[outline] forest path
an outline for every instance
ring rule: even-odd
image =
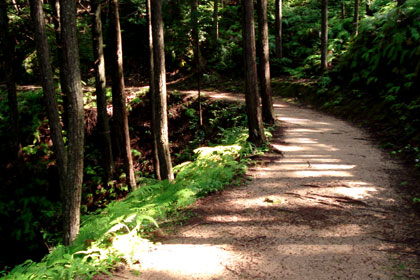
[[[113,279],[394,279],[394,277],[411,278],[416,272],[406,264],[404,269],[395,270],[402,262],[410,262],[406,249],[390,240],[403,240],[409,217],[403,201],[396,191],[400,182],[396,179],[404,168],[391,160],[373,145],[365,133],[345,122],[312,110],[298,107],[275,99],[275,112],[277,121],[282,129],[281,135],[275,133],[272,145],[283,152],[283,156],[269,153],[261,157],[260,163],[249,169],[248,173],[253,179],[249,184],[227,189],[199,201],[195,207],[199,217],[144,255],[138,277],[126,272],[117,273]],[[214,98],[237,99],[236,95],[216,93],[206,93]]]

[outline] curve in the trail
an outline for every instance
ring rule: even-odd
[[[259,165],[250,168],[249,173],[254,179],[245,186],[229,189],[200,201],[197,206],[197,211],[200,215],[198,222],[182,229],[174,236],[144,254],[139,272],[140,277],[131,279],[392,279],[395,274],[395,265],[389,252],[390,244],[382,240],[383,235],[403,223],[393,210],[403,204],[392,187],[391,174],[399,172],[400,167],[388,159],[376,148],[362,131],[342,121],[308,109],[301,108],[276,100],[274,105],[276,118],[283,130],[282,137],[273,139],[273,146],[283,152],[283,158],[276,154],[267,154]],[[235,95],[224,94],[223,98],[237,99]],[[210,96],[221,97],[220,93],[206,93]]]

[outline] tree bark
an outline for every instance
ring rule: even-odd
[[[155,101],[153,100],[155,96],[154,89],[154,72],[153,39],[152,30],[151,7],[151,0],[146,0],[146,6],[148,19],[149,51],[150,76],[149,85],[149,97],[150,103],[152,107],[152,112],[151,123],[153,142],[153,152],[152,150],[153,160],[154,172],[156,179],[161,180],[159,160],[158,149],[157,141],[158,143],[157,134],[153,132],[155,131],[155,125],[154,123],[157,118],[156,116]]]
[[[255,42],[255,37],[253,4],[253,0],[242,0],[243,18],[243,44],[244,54],[245,76],[245,90],[249,132],[249,141],[255,145],[259,146],[266,142],[263,125],[257,81],[256,51]]]
[[[60,4],[61,8],[60,13],[61,31],[63,47],[63,70],[67,82],[68,104],[68,144],[67,153],[68,161],[66,181],[64,187],[64,231],[63,244],[70,245],[76,237],[79,231],[80,221],[80,210],[83,173],[84,141],[84,112],[79,59],[79,51],[77,38],[76,21],[76,1],[72,0],[60,0]]]
[[[33,21],[38,61],[40,69],[40,74],[49,122],[51,132],[51,136],[55,153],[59,175],[59,181],[62,194],[63,192],[64,183],[66,179],[67,161],[67,156],[62,135],[62,127],[61,127],[53,79],[52,70],[50,62],[50,53],[45,29],[45,25],[42,1],[40,0],[30,0],[31,17]]]
[[[345,19],[346,15],[345,4],[345,2],[341,2],[341,15],[342,19]]]
[[[7,80],[8,102],[11,129],[10,132],[10,145],[13,158],[14,161],[20,157],[21,151],[21,145],[19,127],[19,117],[17,101],[16,78],[15,69],[15,50],[13,37],[11,38],[9,30],[9,21],[7,13],[7,4],[5,0],[0,0],[0,41],[1,49],[3,53],[2,57],[4,62],[4,68]]]
[[[274,112],[272,98],[271,77],[270,73],[269,50],[268,32],[267,15],[267,0],[257,0],[258,28],[259,59],[260,65],[259,63],[260,72],[259,70],[260,82],[260,92],[262,104],[262,116],[265,123],[274,124],[275,117]]]
[[[34,22],[35,32],[35,38],[39,64],[41,80],[45,98],[52,139],[57,162],[62,202],[63,200],[63,241],[65,245],[69,245],[74,239],[79,231],[80,211],[80,198],[82,182],[83,168],[83,108],[80,84],[72,83],[74,93],[78,91],[80,93],[70,100],[78,103],[71,103],[74,108],[68,137],[69,146],[67,152],[64,144],[58,109],[50,60],[49,48],[46,34],[43,7],[41,0],[30,0],[31,12],[31,16]],[[78,67],[78,57],[74,50],[66,58],[75,56],[75,61],[70,64],[65,64],[66,67]],[[70,69],[71,73],[66,73],[71,77],[75,78],[77,83],[77,69]],[[69,24],[67,16],[65,25]],[[71,44],[70,48],[76,45],[69,42]]]
[[[282,39],[283,41],[282,34],[282,0],[275,0],[275,28],[276,48],[276,57],[278,58],[282,58],[283,56],[283,46]]]
[[[112,152],[112,146],[110,134],[109,117],[107,112],[106,89],[105,63],[104,58],[102,24],[101,13],[102,5],[100,0],[91,0],[92,24],[93,51],[95,75],[96,97],[98,121],[98,130],[101,135],[101,145],[102,163],[105,173],[104,183],[106,184],[109,179],[113,176],[114,170],[114,164]]]
[[[117,142],[116,149],[117,155],[121,157],[124,163],[127,183],[130,189],[135,189],[136,185],[131,152],[131,148],[129,132],[128,119],[126,104],[126,100],[123,69],[123,65],[122,44],[120,23],[119,16],[119,5],[118,0],[111,0],[110,5],[110,16],[111,22],[110,22],[112,57],[112,96],[113,112],[114,128]]]
[[[328,0],[322,0],[322,4],[321,11],[322,15],[321,30],[321,68],[323,71],[327,70],[328,66]]]
[[[54,27],[55,36],[57,49],[57,54],[56,52],[58,62],[59,70],[60,82],[62,94],[63,102],[63,108],[62,115],[63,129],[66,130],[68,129],[68,102],[67,98],[68,94],[67,90],[68,86],[67,83],[66,76],[63,71],[63,53],[61,33],[60,14],[60,5],[59,0],[52,0],[51,5],[53,14],[52,19]]]
[[[152,107],[155,111],[152,117],[156,117],[153,123],[154,125],[153,132],[156,136],[157,142],[161,180],[167,179],[171,182],[174,178],[169,147],[168,132],[167,107],[166,78],[164,44],[164,39],[162,17],[161,10],[162,0],[151,0],[151,7],[152,28],[153,42],[153,51],[154,73],[154,95]]]
[[[354,33],[357,37],[358,33],[359,17],[359,9],[360,3],[359,5],[359,0],[354,0],[354,12],[353,21]]]
[[[200,54],[199,39],[198,16],[198,0],[191,0],[191,17],[192,37],[193,53],[194,55],[195,67],[197,82],[198,97],[199,109],[199,126],[201,127],[203,124],[202,114],[201,101],[201,96],[200,81],[201,71]]]
[[[219,23],[218,16],[219,18],[218,12],[219,0],[214,0],[213,17],[213,40],[216,45],[219,39]]]

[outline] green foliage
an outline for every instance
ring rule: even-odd
[[[224,131],[223,146],[202,147],[196,150],[197,158],[192,162],[186,162],[174,167],[176,178],[172,184],[167,181],[157,182],[145,185],[133,192],[125,200],[112,202],[104,209],[90,215],[86,215],[82,217],[80,233],[72,246],[66,247],[59,245],[41,261],[37,263],[29,260],[17,266],[9,273],[3,274],[4,279],[90,279],[95,273],[106,272],[119,262],[132,263],[139,260],[141,253],[148,248],[148,241],[140,237],[147,232],[156,228],[159,222],[167,221],[177,211],[184,208],[192,203],[200,196],[219,190],[224,186],[233,182],[236,177],[245,171],[244,157],[253,151],[246,142],[246,129],[234,129]]]
[[[418,169],[420,138],[418,109],[420,108],[420,85],[419,81],[420,57],[420,24],[418,20],[420,16],[420,1],[407,0],[401,7],[396,7],[395,2],[389,2],[383,5],[373,17],[366,18],[360,22],[360,34],[352,40],[348,49],[337,61],[337,66],[329,76],[335,81],[328,88],[334,87],[333,94],[325,97],[330,99],[325,107],[342,107],[348,105],[353,108],[357,107],[358,114],[364,114],[364,118],[372,122],[376,123],[386,131],[386,135],[395,146],[393,154],[402,156],[411,160]],[[350,92],[344,89],[350,86],[354,90]],[[325,89],[325,85],[320,85]]]
[[[305,102],[311,103],[368,127],[382,138],[384,142],[383,147],[390,150],[391,154],[407,160],[411,165],[420,171],[420,118],[418,113],[420,108],[420,85],[419,80],[420,62],[420,1],[408,0],[398,8],[395,1],[377,0],[372,3],[373,16],[366,16],[360,21],[359,36],[350,35],[348,27],[351,19],[332,18],[329,23],[334,22],[330,32],[334,38],[330,43],[330,55],[333,51],[332,69],[317,79],[316,85],[308,90],[304,90],[302,82],[284,82],[282,87],[278,91],[287,96],[294,96]],[[313,56],[305,60],[306,64],[316,65],[317,58]]]

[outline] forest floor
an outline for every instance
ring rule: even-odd
[[[200,200],[191,208],[195,216],[175,232],[162,228],[167,235],[145,252],[140,264],[114,273],[113,279],[416,279],[420,279],[420,266],[417,259],[418,249],[419,221],[412,211],[402,190],[404,185],[412,182],[403,165],[396,162],[376,147],[370,136],[361,130],[343,121],[324,114],[274,99],[275,112],[278,127],[271,142],[273,147],[283,153],[268,153],[256,159],[257,164],[249,168],[247,174],[253,179],[238,187],[230,187],[220,192]],[[238,95],[206,92],[207,96],[226,99],[239,99]],[[110,279],[101,275],[98,279]]]

